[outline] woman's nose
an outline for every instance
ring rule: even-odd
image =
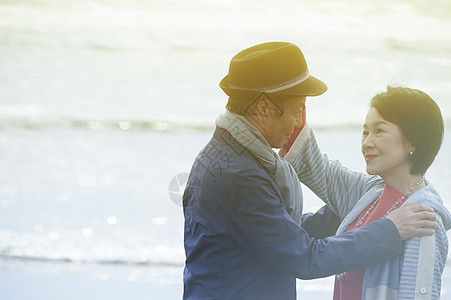
[[[371,135],[367,135],[362,137],[362,148],[369,148],[373,146],[374,145]]]

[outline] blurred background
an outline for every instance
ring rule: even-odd
[[[211,136],[216,116],[223,112],[227,98],[217,84],[227,73],[230,59],[242,49],[265,41],[289,41],[298,45],[305,55],[311,74],[327,83],[328,89],[325,95],[307,100],[307,119],[315,130],[324,153],[357,171],[365,171],[360,152],[361,129],[370,99],[389,84],[400,84],[424,90],[438,103],[444,116],[447,130],[442,150],[426,175],[441,193],[447,207],[451,208],[450,166],[451,80],[451,2],[444,0],[327,0],[323,1],[291,0],[167,0],[0,0],[0,299],[7,299],[166,299],[180,299],[182,292],[182,272],[184,263],[182,210],[177,202],[194,158]],[[299,298],[331,299],[333,279],[298,281]],[[443,280],[442,299],[451,299],[451,268],[449,262]],[[305,189],[305,211],[313,211],[322,205],[316,197]]]

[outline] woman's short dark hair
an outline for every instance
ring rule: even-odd
[[[443,140],[444,128],[443,118],[439,107],[431,97],[422,91],[401,86],[388,86],[387,91],[375,95],[371,101],[371,107],[374,107],[383,118],[388,121],[397,124],[404,136],[415,148],[415,153],[410,157],[411,169],[411,174],[416,175],[420,174],[423,175],[432,163],[440,148]]]

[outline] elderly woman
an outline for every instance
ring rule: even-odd
[[[377,94],[372,100],[363,129],[361,149],[365,160],[368,175],[351,171],[321,154],[311,129],[306,125],[299,134],[285,157],[295,168],[300,180],[319,196],[342,221],[337,234],[352,230],[366,225],[385,216],[402,205],[415,202],[430,206],[436,213],[439,225],[436,229],[434,235],[414,238],[404,243],[404,255],[376,265],[370,265],[365,268],[335,275],[334,299],[346,300],[363,299],[440,299],[441,277],[447,258],[448,244],[446,233],[451,227],[451,215],[444,206],[438,193],[424,175],[436,156],[442,143],[444,127],[443,120],[439,107],[428,95],[421,91],[402,87],[388,87],[386,92]]]

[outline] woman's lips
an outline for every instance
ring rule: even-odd
[[[377,157],[376,155],[365,155],[365,157],[366,161],[370,161]]]

